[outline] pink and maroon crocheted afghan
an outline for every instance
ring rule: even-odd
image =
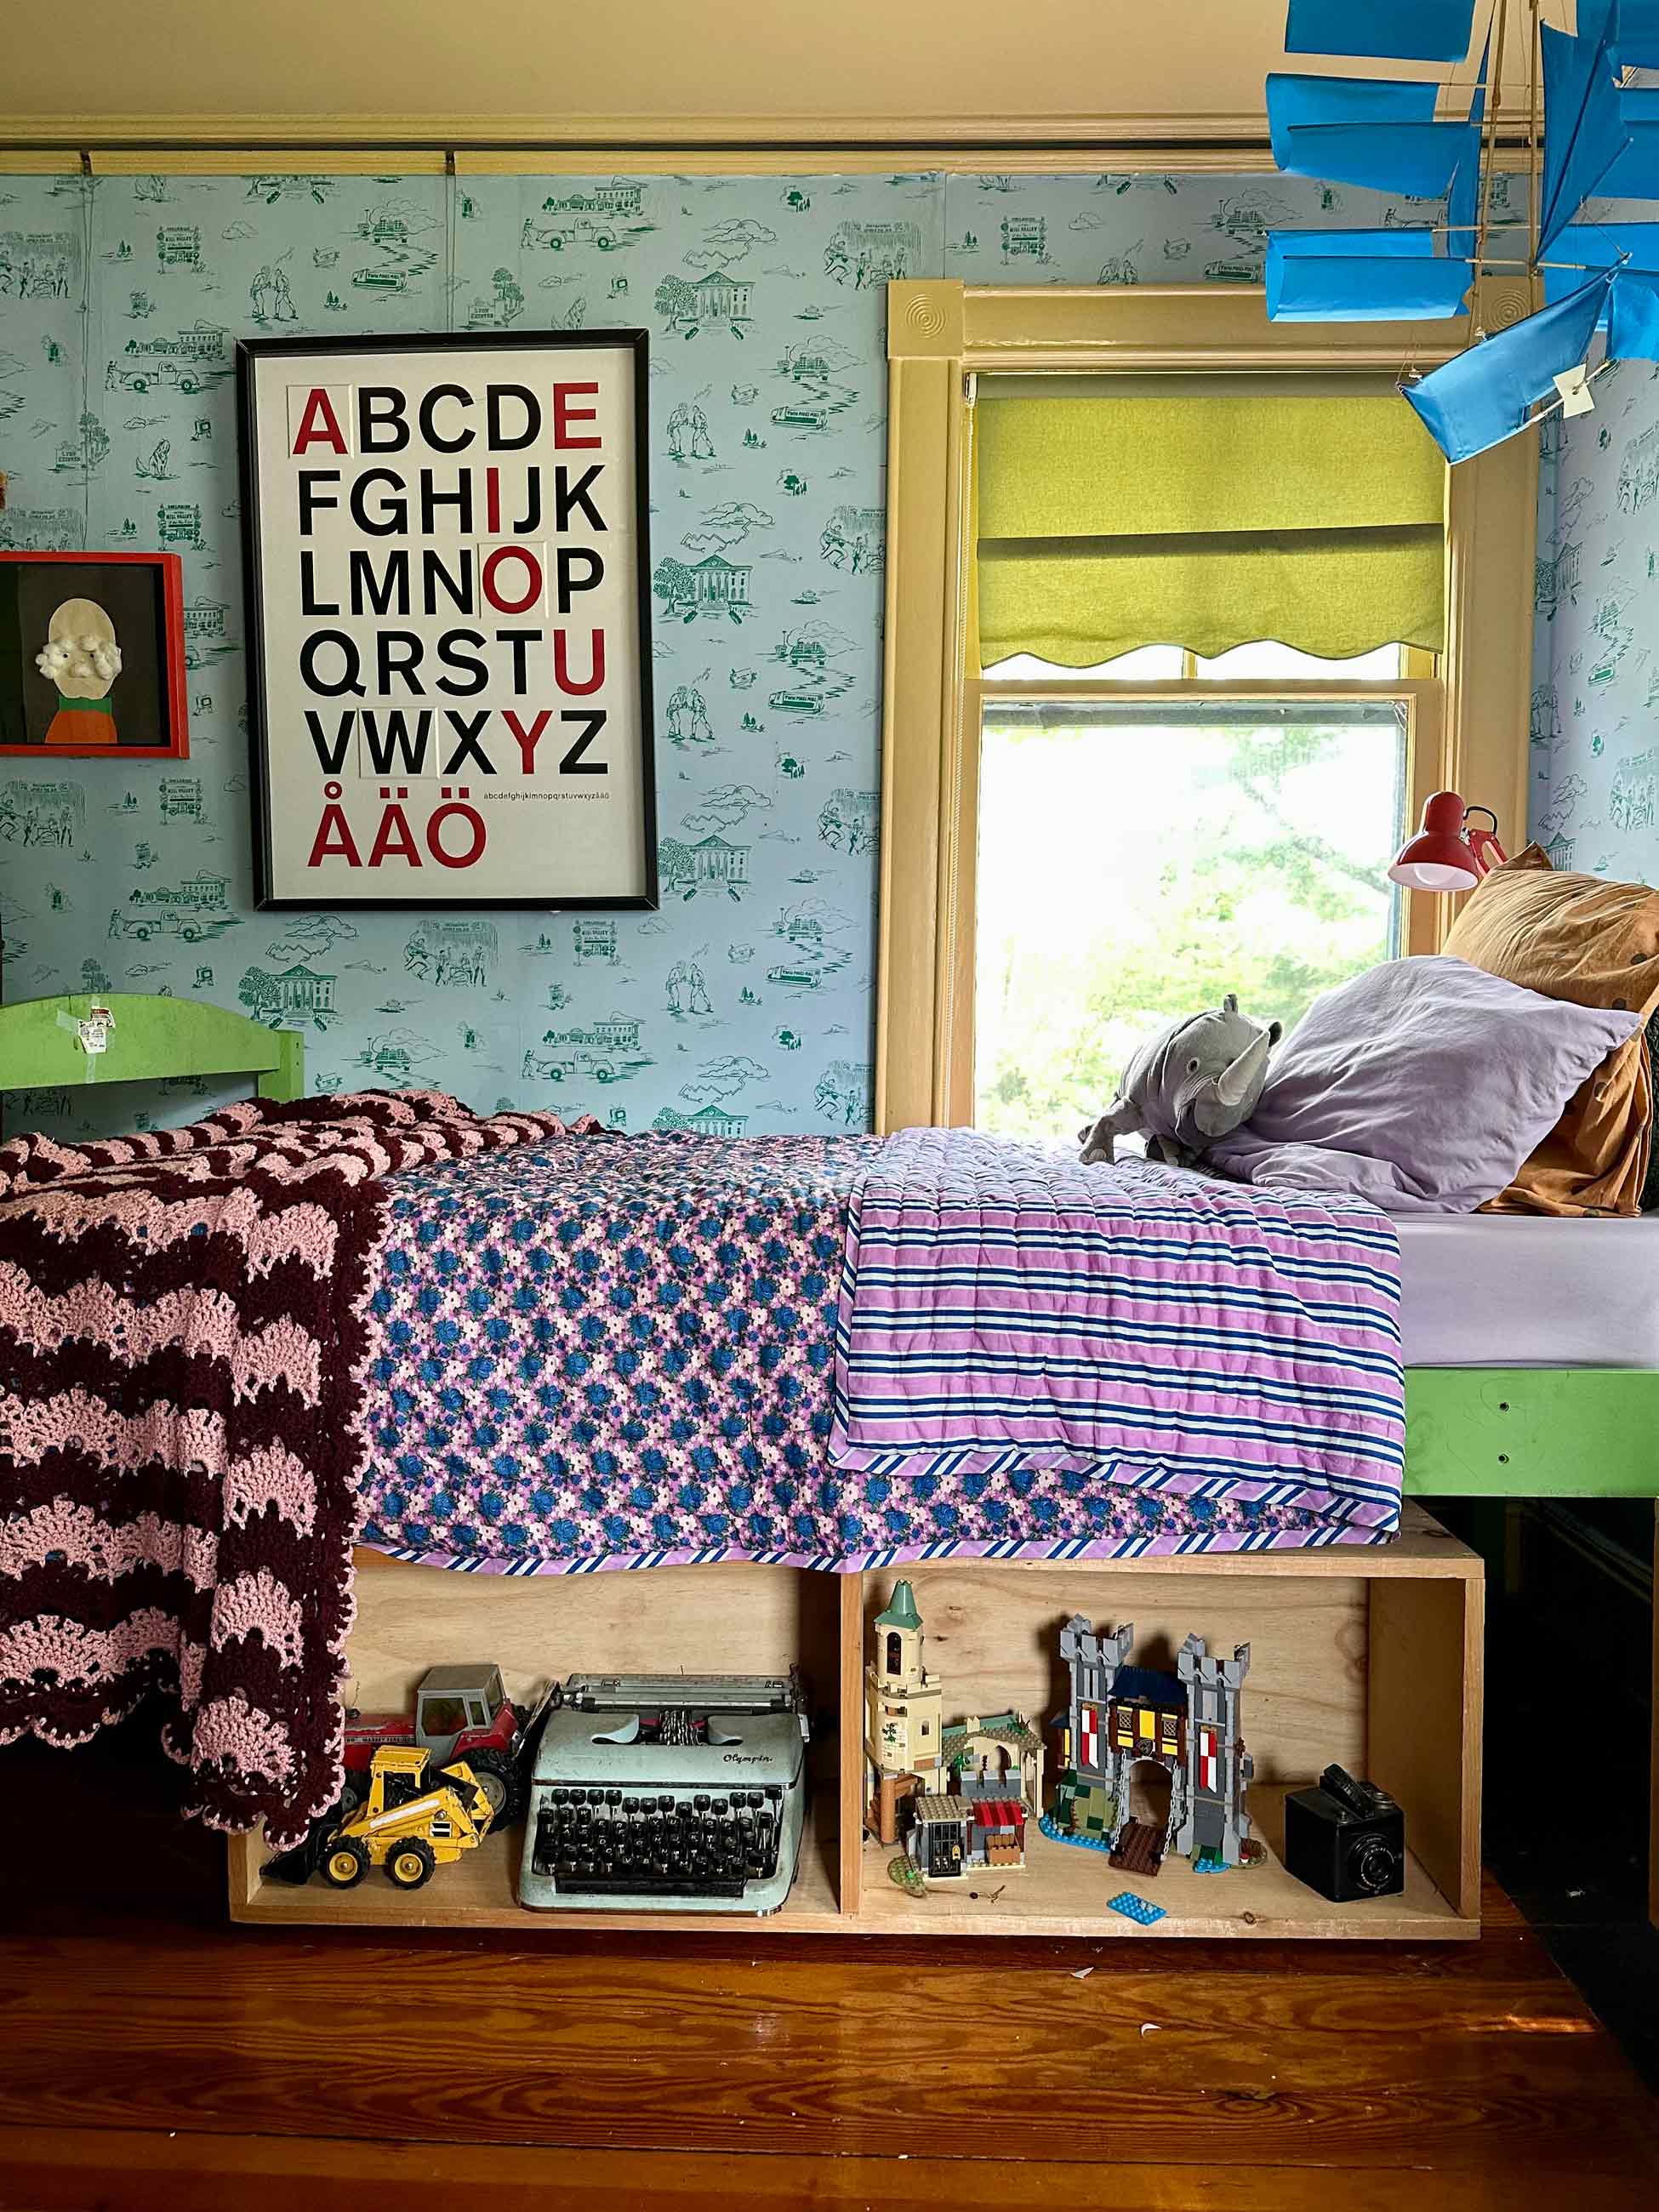
[[[383,1228],[386,1178],[398,1170],[599,1127],[520,1112],[481,1119],[444,1094],[416,1092],[238,1104],[189,1127],[74,1148],[27,1136],[0,1147],[0,1741],[31,1732],[64,1746],[83,1741],[155,1691],[169,1700],[168,1749],[191,1770],[191,1810],[226,1830],[264,1820],[273,1844],[294,1843],[337,1792],[342,1723],[337,1689],[349,1628],[370,1271]]]

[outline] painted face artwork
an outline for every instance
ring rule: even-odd
[[[36,668],[58,690],[59,705],[46,736],[46,745],[116,745],[118,734],[108,695],[124,665],[113,624],[106,610],[95,601],[76,597],[59,604],[50,618],[46,644],[36,657]]]

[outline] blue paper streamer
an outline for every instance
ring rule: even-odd
[[[1426,228],[1402,227],[1376,229],[1273,232],[1269,235],[1265,276],[1268,319],[1288,322],[1392,320],[1446,318],[1460,313],[1474,274],[1470,261],[1435,256],[1433,234]]]
[[[1607,356],[1610,359],[1638,359],[1651,362],[1659,361],[1659,271],[1625,270],[1615,275],[1607,319]]]
[[[1466,122],[1433,120],[1437,88],[1431,82],[1329,77],[1276,71],[1267,76],[1266,91],[1271,142],[1276,164],[1283,173],[1427,198],[1443,197],[1468,143]]]
[[[1617,91],[1616,102],[1625,144],[1604,173],[1597,188],[1603,196],[1645,199],[1659,197],[1659,88],[1628,88]]]
[[[1552,264],[1543,271],[1546,301],[1552,305],[1581,286],[1588,272],[1627,268],[1638,271],[1659,271],[1659,222],[1620,222],[1571,224],[1560,233],[1552,250]]]
[[[1583,362],[1614,283],[1612,270],[1597,274],[1566,297],[1455,356],[1404,392],[1449,463],[1472,458],[1524,428],[1534,404],[1554,392],[1554,376]]]
[[[1574,38],[1545,25],[1540,33],[1546,122],[1542,161],[1540,251],[1544,253],[1571,222],[1586,198],[1599,190],[1613,191],[1608,173],[1632,143],[1622,117],[1607,40],[1612,0],[1578,0],[1578,34]]]
[[[1618,61],[1621,66],[1659,68],[1659,0],[1619,0],[1613,39]]]
[[[1463,60],[1470,46],[1474,0],[1289,0],[1285,50],[1291,52],[1455,62]]]

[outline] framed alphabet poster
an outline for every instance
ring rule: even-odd
[[[647,333],[627,331],[244,342],[238,349],[256,875],[260,907],[652,908],[657,904],[645,428]]]

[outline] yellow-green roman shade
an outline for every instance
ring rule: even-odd
[[[1068,667],[1091,667],[1146,643],[1175,644],[1211,658],[1237,644],[1269,638],[1322,658],[1346,659],[1393,641],[1440,650],[1443,643],[1444,461],[1411,409],[1395,392],[1293,396],[1279,378],[1252,392],[1245,378],[1190,379],[1190,392],[1065,395],[994,397],[994,380],[983,379],[975,413],[980,660],[988,668],[1018,653]]]

